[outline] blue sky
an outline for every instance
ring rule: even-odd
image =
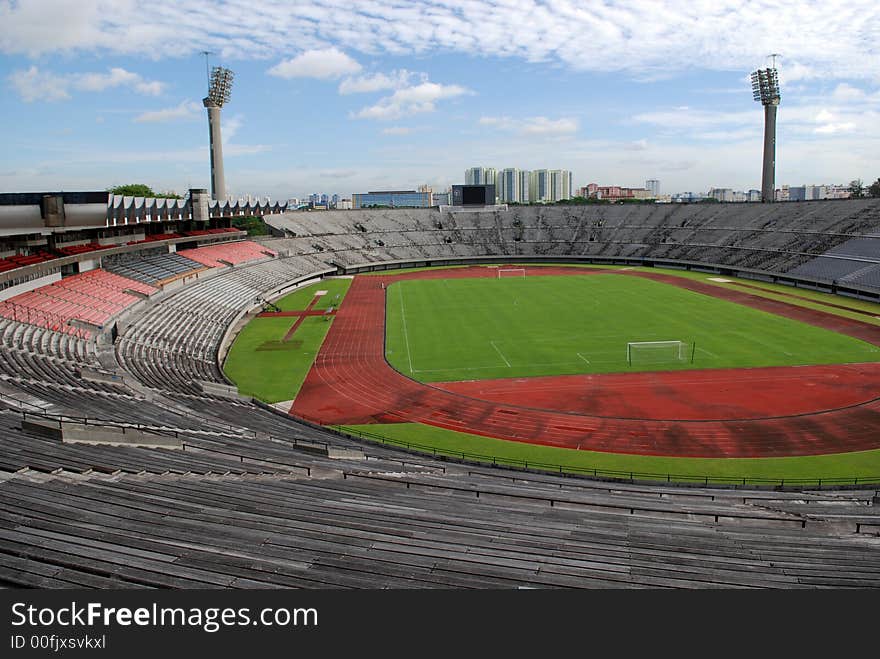
[[[767,54],[778,51],[783,100],[779,112],[777,184],[830,183],[880,178],[880,7],[872,1],[777,2],[536,1],[528,0],[345,1],[175,0],[0,0],[0,191],[102,189],[120,183],[143,182],[163,191],[209,186],[207,122],[201,100],[206,90],[204,50],[214,51],[210,62],[231,67],[236,73],[231,102],[222,110],[228,191],[282,199],[317,192],[349,194],[377,189],[407,189],[425,183],[440,187],[461,181],[468,166],[571,169],[576,187],[590,183],[642,186],[647,178],[660,178],[663,192],[760,188],[762,110],[751,98],[747,73],[768,63]]]

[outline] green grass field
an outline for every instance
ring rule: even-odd
[[[569,471],[573,473],[591,473],[595,469],[598,476],[628,476],[631,471],[636,478],[645,480],[668,476],[670,481],[699,482],[708,478],[710,483],[741,482],[744,478],[749,485],[782,480],[794,484],[798,481],[817,482],[820,478],[827,482],[860,479],[865,482],[880,482],[880,450],[813,456],[767,458],[681,458],[608,453],[560,448],[489,438],[415,423],[358,425],[340,429],[353,434],[363,433],[368,438],[384,438],[394,445],[403,446],[424,452],[463,458],[483,462],[523,466],[551,471]]]
[[[543,276],[482,279],[421,280],[392,283],[387,292],[386,357],[400,372],[425,382],[565,374],[843,363],[880,361],[880,349],[862,341],[765,312],[646,279],[616,275],[592,275],[588,277]],[[687,350],[642,348],[633,354],[632,364],[627,363],[627,342],[680,341],[687,343]]]
[[[389,362],[405,374],[427,381],[618,371],[872,361],[880,360],[878,348],[844,336],[657,282],[616,275],[594,275],[590,277],[534,277],[509,279],[433,280],[398,282],[387,291],[387,345]],[[670,474],[671,480],[762,483],[778,480],[877,479],[880,475],[880,451],[804,457],[737,459],[671,458],[571,450],[488,438],[419,424],[376,424],[351,428],[425,451],[486,461],[584,473],[595,469],[599,475]],[[290,400],[297,394],[331,325],[322,318],[307,318],[289,343],[281,340],[297,318],[256,318],[239,334],[224,367],[243,393],[270,402]],[[827,302],[880,312],[880,305],[772,284],[745,282],[768,290],[747,292],[870,322],[872,317],[823,306]],[[638,340],[679,340],[697,343],[693,363],[626,363],[626,342]],[[351,280],[330,279],[294,292],[276,303],[284,310],[304,310],[317,290],[328,290],[316,309],[339,305]],[[705,273],[668,271],[672,274],[726,288],[738,288],[741,282],[715,283]],[[778,293],[794,293],[810,300],[780,297]]]
[[[226,359],[224,370],[228,377],[235,382],[241,394],[253,396],[270,403],[292,400],[298,392],[332,323],[321,316],[306,318],[288,343],[281,340],[296,321],[297,317],[254,318],[238,335]],[[350,285],[350,279],[327,279],[313,285],[300,289],[276,302],[283,311],[301,310],[306,308],[317,290],[328,291],[316,305],[314,309],[326,309],[331,306],[338,306]]]

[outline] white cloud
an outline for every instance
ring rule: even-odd
[[[36,66],[32,66],[28,69],[16,71],[9,76],[9,80],[12,86],[25,102],[32,102],[37,100],[52,101],[67,100],[70,96],[67,90],[68,85],[66,80],[49,72],[40,71]]]
[[[140,81],[140,76],[120,68],[112,68],[106,73],[86,73],[78,75],[78,88],[84,91],[100,92],[108,88],[116,87],[122,85],[132,85]]]
[[[570,135],[578,131],[578,121],[574,118],[560,118],[555,120],[542,116],[520,119],[511,118],[506,116],[500,117],[484,117],[479,120],[479,125],[493,126],[503,130],[516,133],[536,135]]]
[[[255,144],[257,145],[231,144],[227,146],[224,141],[224,157],[229,156],[231,157],[240,156],[258,155],[272,151],[271,145]]]
[[[199,115],[202,106],[195,102],[191,101],[183,101],[179,105],[165,109],[144,112],[135,117],[134,121],[140,123],[166,122],[194,118]]]
[[[871,96],[856,89],[842,91],[845,97],[859,100],[835,103],[835,95],[810,98],[796,105],[780,105],[777,129],[788,147],[791,143],[785,136],[808,140],[822,137],[855,132],[858,128],[878,125],[878,114],[871,101]],[[759,143],[763,124],[760,107],[756,105],[754,110],[738,112],[682,109],[637,114],[632,118],[635,122],[652,124],[661,130],[661,134],[717,142],[750,142]],[[863,134],[867,137],[875,133],[869,130]]]
[[[852,132],[856,129],[856,124],[853,122],[844,122],[840,123],[829,123],[816,127],[813,132],[817,134],[828,135]]]
[[[356,93],[367,93],[385,90],[386,89],[397,89],[406,86],[413,74],[404,69],[391,72],[390,74],[378,73],[363,76],[346,78],[340,84],[338,90],[340,94],[344,95]]]
[[[242,117],[239,115],[235,115],[224,119],[221,132],[225,147],[227,142],[231,141],[241,128],[244,122]]]
[[[390,96],[381,99],[374,105],[365,107],[350,116],[354,118],[385,120],[391,120],[420,113],[433,112],[436,108],[435,103],[440,100],[454,98],[471,92],[465,88],[456,84],[445,85],[424,80],[420,84],[399,89]]]
[[[164,89],[164,83],[145,80],[140,75],[118,67],[111,68],[106,73],[92,72],[62,75],[40,69],[34,65],[25,70],[14,71],[9,77],[10,83],[25,102],[32,102],[37,100],[56,101],[70,99],[72,91],[87,92],[102,92],[108,89],[119,87],[127,87],[142,95],[160,95]]]
[[[846,83],[842,83],[837,85],[832,94],[832,96],[836,101],[845,102],[856,101],[856,102],[864,100],[866,97],[864,90],[860,89]]]
[[[330,179],[341,179],[352,178],[358,174],[357,170],[345,169],[333,169],[320,171],[316,174],[321,178]]]
[[[640,113],[632,117],[635,122],[651,124],[667,130],[691,130],[730,126],[739,126],[760,121],[760,113],[758,107],[753,111],[746,111],[736,112],[699,110],[683,106],[671,110]]]
[[[384,128],[381,132],[385,135],[401,136],[410,134],[412,133],[412,129],[408,127],[397,126],[397,127]]]
[[[309,50],[302,53],[293,58],[282,61],[268,70],[269,74],[286,79],[299,78],[335,79],[347,75],[351,75],[360,71],[362,67],[357,61],[335,47],[316,50]]]
[[[192,0],[44,0],[0,3],[0,53],[34,55],[75,51],[139,54],[153,58],[174,57],[209,49],[228,59],[280,57],[289,49],[292,36],[305,52],[338,49],[368,54],[417,55],[437,51],[561,64],[575,70],[625,71],[641,79],[659,79],[669,72],[689,71],[696,65],[714,71],[749,70],[765,65],[767,52],[781,52],[780,71],[783,82],[832,76],[855,79],[877,79],[878,62],[876,25],[880,22],[880,6],[873,0],[775,0],[771,3],[713,2],[706,0],[670,0],[661,4],[647,0],[443,0],[374,0],[354,3],[335,0],[266,1],[257,3]],[[356,69],[333,73],[335,77],[357,73]]]

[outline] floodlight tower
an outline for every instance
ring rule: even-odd
[[[216,65],[212,70],[210,75],[208,96],[203,99],[203,103],[207,110],[209,123],[211,170],[212,199],[226,201],[226,193],[222,149],[221,126],[221,108],[229,101],[234,73],[230,70]]]
[[[768,203],[775,201],[775,162],[776,140],[776,122],[777,108],[781,99],[777,72],[774,55],[774,66],[754,71],[751,75],[751,80],[754,100],[759,102],[764,106],[765,116],[762,185],[762,202]]]

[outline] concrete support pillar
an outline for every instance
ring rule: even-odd
[[[767,203],[775,202],[775,173],[776,127],[777,104],[772,103],[764,106],[765,112],[765,124],[764,139],[762,185],[762,202]]]
[[[42,198],[42,206],[41,211],[46,227],[61,227],[65,226],[65,211],[63,197],[60,195],[44,195]]]
[[[208,194],[206,189],[190,189],[190,201],[193,221],[200,222],[206,222],[210,219],[209,202]]]
[[[209,98],[204,98],[203,103],[207,110],[209,123],[211,171],[211,184],[212,196],[213,200],[226,201],[225,179],[222,149],[221,124],[221,107]]]

